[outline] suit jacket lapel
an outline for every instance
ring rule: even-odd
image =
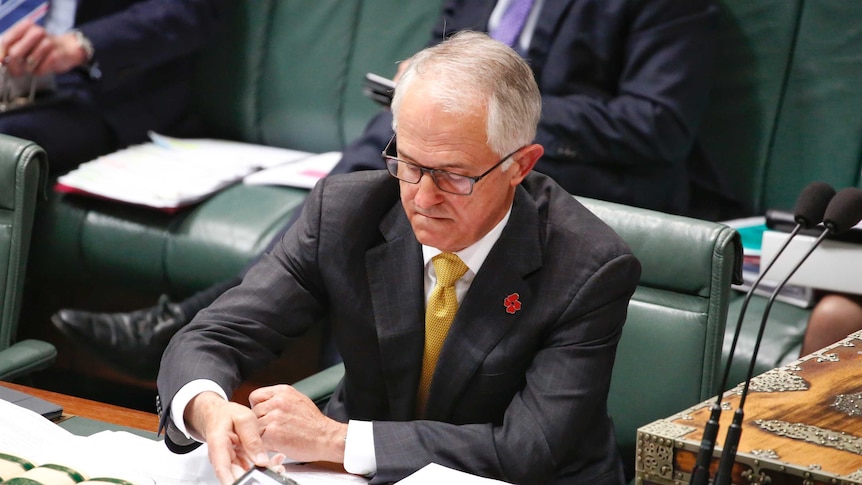
[[[458,397],[475,373],[485,357],[519,321],[521,312],[507,313],[504,299],[516,292],[520,301],[527,305],[532,298],[524,277],[541,267],[542,256],[539,234],[539,223],[536,206],[523,188],[519,186],[510,218],[500,238],[489,254],[460,305],[442,350],[427,404],[426,415],[429,419],[444,420],[451,414],[458,401]]]
[[[404,420],[413,419],[415,412],[415,401],[424,343],[424,278],[421,246],[415,238],[401,205],[397,204],[382,221],[380,228],[387,242],[367,252],[365,262],[368,273],[374,320],[376,324],[382,369],[387,387],[388,398],[393,420]]]

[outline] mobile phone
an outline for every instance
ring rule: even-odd
[[[376,102],[384,106],[390,106],[395,87],[395,83],[390,79],[384,77],[373,73],[366,73],[363,89],[363,93]]]
[[[300,485],[298,482],[284,475],[282,475],[268,468],[262,467],[252,467],[237,480],[234,483],[234,485]]]

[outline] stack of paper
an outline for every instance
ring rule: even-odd
[[[0,458],[25,460],[35,465],[49,463],[73,469],[87,478],[104,477],[123,480],[134,485],[219,485],[207,456],[206,444],[189,453],[180,455],[171,453],[163,443],[122,431],[103,431],[86,437],[74,435],[34,412],[0,399]],[[285,463],[286,475],[302,485],[365,485],[369,479],[346,473],[338,464],[322,464]],[[414,485],[448,483],[484,485],[503,485],[504,482],[480,477],[434,464],[430,464],[397,483]]]
[[[55,189],[61,192],[79,193],[165,210],[171,212],[204,199],[262,169],[278,168],[290,172],[289,164],[302,161],[293,171],[294,177],[282,177],[275,182],[263,180],[256,183],[274,183],[308,188],[321,177],[325,176],[340,157],[329,154],[317,161],[314,153],[224,140],[204,139],[178,139],[150,133],[152,142],[134,146],[97,158],[58,178]]]
[[[322,178],[328,174],[341,158],[341,152],[336,151],[313,155],[291,162],[258,171],[249,175],[244,178],[244,183],[248,185],[280,185],[310,189]]]
[[[138,485],[218,485],[217,480],[207,457],[205,446],[185,455],[175,455],[168,450],[164,443],[121,431],[105,431],[86,437],[74,435],[34,412],[0,399],[0,454],[26,460],[34,465],[51,464],[63,466],[76,471],[86,478],[105,477],[120,479]]]

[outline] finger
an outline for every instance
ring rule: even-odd
[[[249,427],[245,426],[238,430],[238,436],[239,444],[238,449],[242,451],[242,456],[256,466],[267,466],[269,463],[269,457],[267,453],[256,422],[253,427]]]
[[[232,463],[231,467],[231,471],[233,476],[232,481],[233,482],[240,478],[247,470],[240,466]]]
[[[33,25],[32,21],[27,19],[23,19],[5,31],[1,37],[0,35],[0,53],[2,53],[1,59],[5,59],[9,47],[10,47],[17,43],[21,38]]]
[[[226,427],[232,430],[233,445],[229,448],[234,451],[236,456],[248,459],[255,465],[262,466],[266,466],[269,457],[266,452],[266,449],[261,438],[262,431],[258,424],[257,419],[253,413],[249,412],[249,409],[237,404],[231,404],[231,406],[245,411],[230,415],[230,422]]]
[[[49,38],[45,37],[41,39],[41,40],[28,55],[25,62],[29,71],[38,74],[46,74],[49,62],[49,58],[54,49],[54,44]]]
[[[251,455],[243,448],[237,448],[237,454],[234,462],[244,469],[248,469],[255,466],[269,466],[273,461],[266,452],[259,456]],[[265,463],[261,463],[264,458],[265,458]]]
[[[271,469],[282,465],[284,461],[288,458],[282,453],[277,453],[270,457],[268,465]]]
[[[235,456],[232,451],[232,446],[220,446],[213,442],[207,441],[210,462],[212,463],[213,469],[220,483],[227,485],[233,483],[235,479],[233,471],[233,467],[238,465],[234,462]]]
[[[235,472],[236,469],[243,469],[238,465],[230,462],[223,466],[219,466],[213,465],[213,469],[218,480],[222,485],[229,485],[235,482],[238,476]]]
[[[8,46],[5,58],[10,67],[16,67],[21,73],[25,72],[29,72],[30,68],[27,64],[28,57],[44,38],[45,36],[44,30],[35,25],[22,34],[23,35]],[[29,64],[34,67],[37,59],[31,59]]]
[[[37,76],[41,76],[53,73],[55,72],[55,65],[57,64],[58,60],[57,56],[53,53],[48,53],[50,54],[46,55],[33,71],[33,74]]]
[[[256,389],[249,394],[249,404],[253,407],[260,403],[268,400],[272,398],[276,390],[275,386],[269,386]]]

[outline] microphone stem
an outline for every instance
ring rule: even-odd
[[[745,296],[739,312],[733,337],[726,363],[722,379],[716,393],[716,401],[711,407],[711,413],[705,427],[695,465],[688,485],[707,485],[709,481],[709,468],[720,425],[721,403],[723,392],[727,385],[731,368],[731,365],[741,330],[743,319],[750,301],[755,289],[780,256],[788,246],[790,242],[799,232],[802,228],[802,224],[797,224],[791,232],[789,236],[774,257],[760,273]]]
[[[743,408],[748,394],[756,360],[770,310],[777,295],[793,275],[827,236],[833,232],[828,226],[821,234],[801,259],[775,288],[767,301],[761,321],[740,399],[739,405],[735,413],[733,421],[727,432],[719,465],[715,480],[713,485],[730,485],[732,467],[735,461],[738,446],[742,430],[742,421],[744,414]]]
[[[747,396],[751,378],[752,378],[757,356],[762,339],[769,313],[771,309],[772,305],[778,294],[789,280],[807,259],[810,255],[832,231],[828,228],[821,233],[821,234],[805,254],[798,264],[794,267],[791,270],[773,291],[764,308],[764,313],[760,325],[746,376],[742,393],[740,400],[739,408],[743,407]]]
[[[739,337],[741,333],[742,322],[749,303],[754,293],[754,289],[759,285],[761,281],[777,260],[788,246],[791,241],[799,232],[802,228],[802,224],[797,224],[771,261],[767,265],[760,273],[745,296],[738,316],[732,342],[727,359],[721,383],[717,393],[716,404],[720,405],[723,392],[726,388],[729,378],[733,358]]]

